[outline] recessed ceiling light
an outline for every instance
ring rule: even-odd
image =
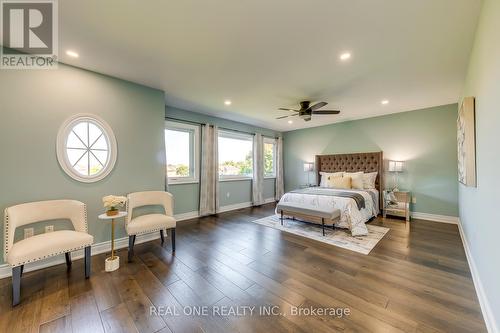
[[[288,120],[288,124],[292,124],[294,122],[292,120]]]
[[[382,105],[386,105],[389,104],[389,100],[382,100],[381,103]]]
[[[71,50],[67,50],[66,53],[67,55],[72,57],[77,58],[79,57],[79,54],[74,51]]]
[[[339,58],[341,59],[339,60],[345,61],[351,58],[351,53],[347,52],[343,53],[342,53]]]
[[[231,105],[232,104],[231,100],[225,100],[224,103],[226,105]]]

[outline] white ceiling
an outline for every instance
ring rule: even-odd
[[[125,0],[59,0],[60,56],[63,62],[164,90],[167,105],[279,130],[288,130],[457,102],[462,88],[480,7],[480,0],[213,0],[151,1]],[[342,114],[335,116],[317,116],[307,123],[295,118],[293,125],[273,118],[287,113],[277,111],[277,107],[295,107],[298,102],[304,99],[329,102],[328,108],[341,108]],[[342,63],[338,56],[345,51],[352,52],[352,59]],[[76,50],[80,55],[77,60],[65,55],[66,49]],[[381,99],[390,99],[389,105],[381,106]],[[224,106],[224,99],[232,100],[232,106]]]

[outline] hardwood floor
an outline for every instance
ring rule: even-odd
[[[368,256],[285,233],[249,222],[273,214],[274,204],[245,209],[177,224],[177,252],[172,256],[169,239],[162,247],[159,240],[137,245],[133,262],[128,264],[126,248],[119,251],[121,266],[119,270],[111,273],[104,272],[104,254],[92,257],[92,277],[85,281],[83,260],[75,261],[70,272],[62,265],[24,274],[22,281],[21,304],[11,309],[11,279],[0,280],[0,332],[296,332],[486,332],[459,234],[456,225],[413,220],[408,231],[403,221],[379,218],[371,223],[391,227],[390,231]],[[351,312],[341,318],[327,314],[306,315],[307,311],[329,308]],[[256,305],[253,315],[240,316],[236,313],[223,313],[223,309],[242,311]],[[183,314],[190,310],[209,311],[209,316]],[[287,315],[259,315],[258,309],[279,312]],[[153,305],[158,313],[149,314]],[[291,315],[301,310],[301,315]]]

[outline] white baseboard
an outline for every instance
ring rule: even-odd
[[[191,219],[199,217],[199,212],[197,211],[193,211],[184,213],[180,214],[176,214],[174,217],[176,218],[176,221],[182,221]]]
[[[24,271],[27,272],[60,264],[65,263],[65,259],[63,255],[56,256],[25,265]],[[92,256],[111,251],[111,241],[102,242],[93,244],[91,251]],[[138,244],[160,238],[159,233],[150,233],[152,234],[138,235],[136,239],[136,244]],[[180,214],[176,214],[175,217],[177,221],[182,221],[198,217],[198,212],[196,211]],[[11,277],[11,267],[7,264],[2,264],[0,267],[0,278]],[[128,236],[115,240],[115,248],[118,249],[128,247]],[[73,251],[71,255],[73,260],[79,259],[84,257],[83,250]]]
[[[251,207],[253,206],[253,203],[251,202],[242,202],[244,203],[239,203],[231,205],[221,206],[219,209],[219,213],[226,212],[239,209]],[[264,204],[275,202],[275,197],[271,198],[264,199]]]
[[[65,259],[63,255],[56,256],[25,265],[24,271],[28,272],[56,265],[65,263]],[[111,241],[104,241],[106,242],[97,243],[92,245],[91,252],[92,256],[111,251]],[[252,207],[252,202],[246,202],[220,207],[220,212],[225,212],[238,209]],[[157,239],[160,237],[159,233],[150,233],[152,234],[138,235],[135,243],[138,244]],[[178,222],[199,217],[199,212],[196,211],[189,212],[180,214],[176,214],[175,217]],[[0,278],[11,277],[11,267],[7,264],[2,264],[0,267]],[[128,236],[115,240],[115,249],[119,249],[128,247]],[[83,258],[84,255],[83,250],[74,251],[71,255],[72,259],[78,259]],[[265,203],[274,202],[275,198],[265,199]]]
[[[459,218],[454,216],[441,215],[418,212],[411,212],[411,217],[417,219],[427,220],[437,222],[453,224],[458,224],[458,222]]]
[[[276,202],[276,199],[274,197],[270,198],[264,199],[264,204],[272,203]]]
[[[219,207],[219,213],[235,210],[245,208],[251,207],[252,206],[252,202],[242,202],[244,203],[240,203],[229,205]]]
[[[25,265],[24,271],[28,272],[52,266],[65,263],[65,258],[63,254]],[[111,251],[111,241],[107,241],[93,244],[91,248],[91,256]],[[158,232],[142,235],[138,235],[135,243],[138,244],[146,242],[160,238],[160,233]],[[12,272],[9,264],[2,264],[0,267],[0,278],[10,277]],[[119,249],[128,247],[128,235],[126,237],[115,239],[115,249]],[[71,255],[72,259],[76,260],[84,257],[83,249],[72,252]]]
[[[477,267],[471,253],[468,241],[462,226],[460,219],[458,222],[458,227],[459,231],[465,251],[469,267],[472,275],[473,281],[480,305],[482,314],[489,333],[498,333],[500,332],[491,308],[487,298],[485,290],[481,281]]]

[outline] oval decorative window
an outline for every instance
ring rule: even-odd
[[[59,131],[57,138],[57,158],[63,170],[71,177],[76,180],[83,182],[95,182],[101,180],[109,174],[115,165],[117,154],[117,146],[115,137],[109,125],[101,119],[93,115],[76,115],[65,122]]]

